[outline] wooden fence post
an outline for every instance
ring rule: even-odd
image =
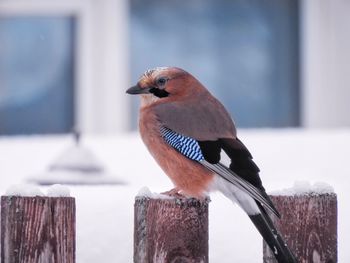
[[[1,196],[1,263],[75,263],[75,199],[71,197],[43,197],[39,196],[33,197],[7,196]]]
[[[277,209],[282,215],[281,220],[273,216],[272,218],[276,227],[284,237],[290,249],[294,252],[300,263],[312,262],[315,263],[337,263],[337,197],[335,193],[327,193],[325,194],[313,193],[299,195],[287,196],[276,195],[278,196],[270,196]],[[263,250],[263,261],[266,263],[273,263],[277,262],[274,257],[273,253],[264,241]]]
[[[135,199],[134,230],[134,263],[151,263],[155,262],[170,263],[185,263],[208,262],[208,207],[209,199],[203,200],[199,200],[191,198],[152,198],[144,196],[140,196]]]

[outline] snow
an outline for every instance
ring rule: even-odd
[[[59,183],[62,184],[78,185],[83,183],[86,185],[91,185],[102,184],[100,185],[109,184],[124,184],[126,183],[115,176],[107,173],[96,172],[92,172],[86,173],[76,170],[68,171],[70,170],[55,170],[46,172],[26,178],[27,183],[39,183],[44,185],[55,184]]]
[[[71,146],[64,151],[54,162],[50,167],[50,170],[76,170],[74,169],[89,171],[87,172],[94,171],[100,172],[104,170],[102,164],[92,152],[84,146],[75,144],[76,145]]]
[[[19,184],[15,185],[11,185],[6,191],[5,194],[9,196],[18,196],[29,197],[40,196],[44,196],[44,194],[40,189],[39,187],[35,185],[25,184]]]
[[[107,173],[105,168],[92,151],[83,145],[76,142],[74,144],[63,151],[56,160],[47,167],[45,172],[29,177],[26,181],[30,183],[45,185],[56,184],[96,185],[99,184],[123,184],[125,183],[114,175]]]
[[[173,198],[169,196],[164,194],[152,192],[151,191],[148,187],[142,187],[138,192],[136,196],[137,197],[146,197],[152,199],[171,199]]]
[[[47,192],[47,196],[50,197],[70,197],[70,189],[66,186],[58,184],[55,184],[48,187]]]
[[[172,184],[152,158],[142,143],[138,135],[134,133],[115,136],[87,136],[82,138],[82,143],[94,152],[110,171],[129,184],[108,186],[69,186],[71,196],[76,198],[77,223],[76,227],[77,263],[114,262],[132,262],[133,252],[133,208],[135,197],[142,186],[150,187],[150,192],[162,192],[172,189]],[[284,189],[294,185],[294,181],[324,182],[332,186],[338,198],[338,262],[350,262],[350,251],[348,247],[350,240],[350,206],[348,201],[350,197],[349,184],[350,168],[348,164],[350,144],[350,130],[303,130],[239,130],[239,137],[247,146],[261,170],[261,176],[266,190]],[[209,237],[209,260],[213,263],[228,263],[233,261],[250,263],[259,262],[262,258],[262,241],[256,230],[242,210],[236,205],[219,193],[212,193],[209,208]],[[21,183],[29,177],[45,169],[62,152],[73,143],[69,136],[29,136],[27,137],[0,137],[0,193],[4,194],[10,185]],[[42,187],[42,192],[46,192],[48,187]],[[318,185],[311,182],[311,188]]]
[[[311,195],[330,194],[334,193],[334,188],[330,185],[328,183],[322,182],[316,182],[312,184],[308,181],[295,181],[293,186],[289,188],[285,188],[281,190],[276,190],[269,193],[269,194],[274,195],[284,196],[305,195]]]
[[[37,196],[59,197],[70,197],[70,191],[68,187],[63,185],[57,184],[52,185],[46,189],[47,194],[43,193],[46,191],[42,191],[39,186],[31,184],[16,184],[8,187],[6,191],[5,190],[5,195],[12,196],[34,197]]]

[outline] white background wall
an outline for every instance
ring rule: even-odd
[[[350,126],[350,1],[346,0],[325,0],[319,1],[307,0],[305,1],[300,1],[302,14],[301,21],[302,41],[301,45],[302,55],[302,90],[301,94],[302,98],[302,123],[305,127],[316,128],[329,128]]]

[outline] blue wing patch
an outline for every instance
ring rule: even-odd
[[[191,159],[196,161],[200,161],[204,160],[204,157],[201,151],[200,147],[198,143],[195,139],[179,134],[165,127],[161,127],[160,131],[162,136],[167,143],[178,151],[185,156]]]

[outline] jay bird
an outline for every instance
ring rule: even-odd
[[[160,67],[148,70],[142,75],[137,84],[125,91],[129,94],[141,94],[141,101],[139,123],[140,133],[143,141],[151,154],[162,169],[169,177],[175,186],[173,193],[180,192],[189,196],[200,198],[210,191],[217,190],[236,203],[245,211],[272,251],[279,263],[288,263],[297,262],[295,257],[275,228],[269,215],[268,211],[278,217],[280,216],[266,192],[259,176],[259,168],[254,162],[251,154],[242,142],[238,139],[235,125],[226,109],[196,78],[189,73],[179,68],[171,67]],[[230,159],[230,166],[225,166],[221,161],[221,153],[225,153]]]

